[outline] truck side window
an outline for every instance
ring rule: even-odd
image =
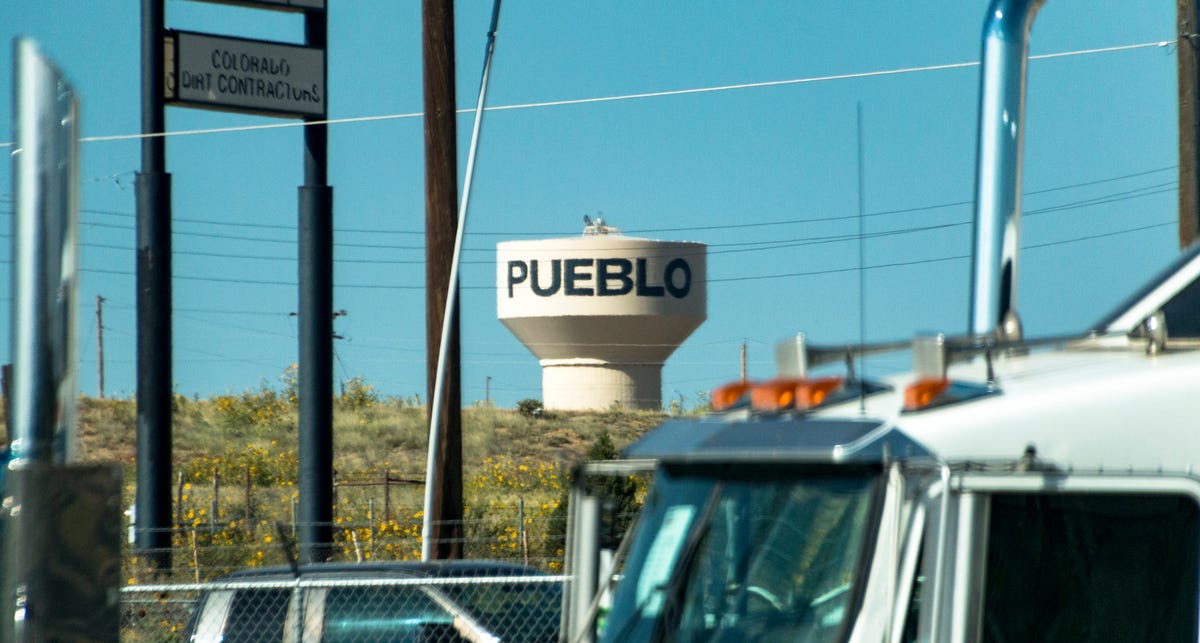
[[[1183,289],[1164,305],[1162,310],[1165,317],[1168,335],[1172,337],[1200,338],[1200,280],[1196,280]]]
[[[926,585],[923,564],[924,555],[922,554],[917,563],[913,578],[907,610],[903,627],[901,639],[902,643],[916,643],[919,639],[919,621],[923,603],[923,597]]]
[[[1101,494],[999,494],[992,496],[982,626],[982,641],[1000,643],[1023,641],[1063,642],[1138,641],[1179,642],[1197,640],[1199,511],[1195,500],[1176,494]]]

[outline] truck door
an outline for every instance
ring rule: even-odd
[[[1200,634],[1200,581],[1200,487],[1195,479],[1092,476],[1000,476],[974,474],[955,479],[948,498],[931,500],[921,586],[912,593],[920,620],[919,635],[907,640],[1012,643],[1023,641],[1090,643],[1117,641],[1195,642]],[[944,520],[936,508],[946,507]]]

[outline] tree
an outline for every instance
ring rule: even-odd
[[[601,547],[614,550],[628,530],[640,508],[637,480],[628,476],[592,476],[587,481],[587,492],[601,499],[601,531],[599,535]],[[547,537],[547,556],[553,558],[559,556],[560,543],[565,543],[569,498],[569,492],[574,483],[569,474],[558,505],[550,516]],[[619,454],[606,429],[598,435],[586,455],[588,461],[616,459]]]
[[[541,416],[544,410],[543,403],[539,400],[532,398],[527,398],[517,402],[517,411],[523,416],[529,418],[533,418]]]

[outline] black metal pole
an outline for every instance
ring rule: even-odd
[[[142,171],[136,176],[137,236],[137,470],[135,547],[156,569],[170,569],[172,436],[171,413],[172,362],[171,215],[171,177],[165,170],[165,140],[160,136],[148,136],[142,139]],[[164,0],[142,0],[141,86],[142,130],[143,135],[160,134],[166,130],[163,98],[164,74],[163,56]]]
[[[332,445],[333,335],[333,189],[327,185],[327,125],[308,123],[304,129],[304,166],[305,184],[299,188],[299,387],[300,405],[299,432],[300,558],[302,562],[320,562],[328,559],[332,551],[333,493]],[[327,21],[324,11],[306,12],[305,24],[306,40],[309,46],[325,48]]]

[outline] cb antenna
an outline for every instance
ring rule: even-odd
[[[858,215],[858,237],[859,289],[860,304],[859,311],[859,342],[860,346],[858,372],[860,412],[865,413],[865,404],[866,394],[865,383],[866,379],[865,358],[866,329],[865,286],[865,207],[863,135],[863,113],[861,101],[856,103],[857,159]]]

